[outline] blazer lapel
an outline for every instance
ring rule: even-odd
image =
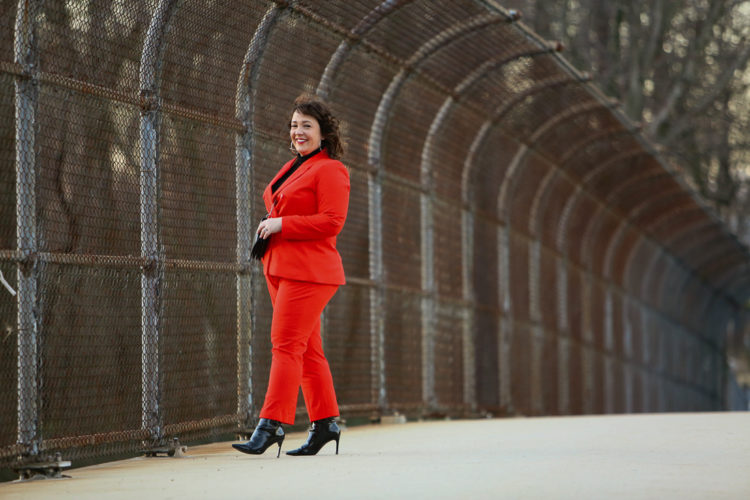
[[[267,212],[273,204],[273,199],[275,195],[272,191],[272,187],[275,182],[290,168],[294,161],[294,159],[292,159],[282,166],[282,167],[272,179],[266,186],[263,192],[262,196]]]
[[[274,196],[275,196],[285,191],[287,188],[301,177],[311,168],[318,162],[329,157],[325,151],[324,151],[311,158],[304,162],[280,187]]]
[[[266,185],[270,188],[286,171],[290,168],[294,161],[294,158],[286,163],[285,163],[283,167],[279,170],[272,180]]]
[[[294,161],[293,159],[286,163],[267,185],[263,193],[263,199],[268,211],[273,204],[276,198],[279,195],[313,166],[318,162],[330,158],[325,150],[304,162],[279,188],[274,194],[271,191],[273,184],[290,168]]]

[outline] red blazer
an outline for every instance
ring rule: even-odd
[[[282,232],[271,235],[268,247],[263,259],[264,273],[273,276],[316,283],[342,285],[346,281],[341,258],[336,248],[336,236],[341,230],[347,216],[350,187],[348,170],[340,161],[332,160],[324,150],[307,160],[272,194],[271,187],[276,180],[291,167],[293,160],[285,164],[263,191],[263,199],[267,210],[272,212],[270,217],[282,217]]]

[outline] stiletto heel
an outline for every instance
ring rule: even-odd
[[[287,455],[296,456],[308,456],[317,454],[324,445],[331,441],[336,441],[336,454],[338,454],[339,442],[341,431],[334,418],[332,417],[312,422],[310,431],[307,440],[300,448],[286,452]]]
[[[279,449],[278,448],[277,458],[279,457],[281,448],[285,435],[280,422],[268,419],[262,418],[259,422],[250,439],[247,443],[239,444],[232,444],[232,447],[244,453],[258,455],[264,453],[273,443],[278,443]]]

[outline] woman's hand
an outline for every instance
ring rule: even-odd
[[[260,235],[261,238],[266,239],[272,234],[280,232],[282,228],[282,220],[281,216],[276,218],[269,218],[265,220],[261,221],[256,232]]]

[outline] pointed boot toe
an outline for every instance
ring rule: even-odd
[[[239,444],[232,444],[233,448],[243,453],[257,455],[264,453],[271,445],[278,444],[278,448],[277,457],[279,457],[281,448],[285,435],[281,423],[273,420],[265,419],[261,419],[248,442]]]
[[[324,445],[331,441],[336,441],[336,454],[338,454],[339,448],[339,443],[341,431],[334,418],[328,418],[312,422],[307,440],[300,448],[286,452],[287,455],[294,456],[309,456],[316,455]]]

